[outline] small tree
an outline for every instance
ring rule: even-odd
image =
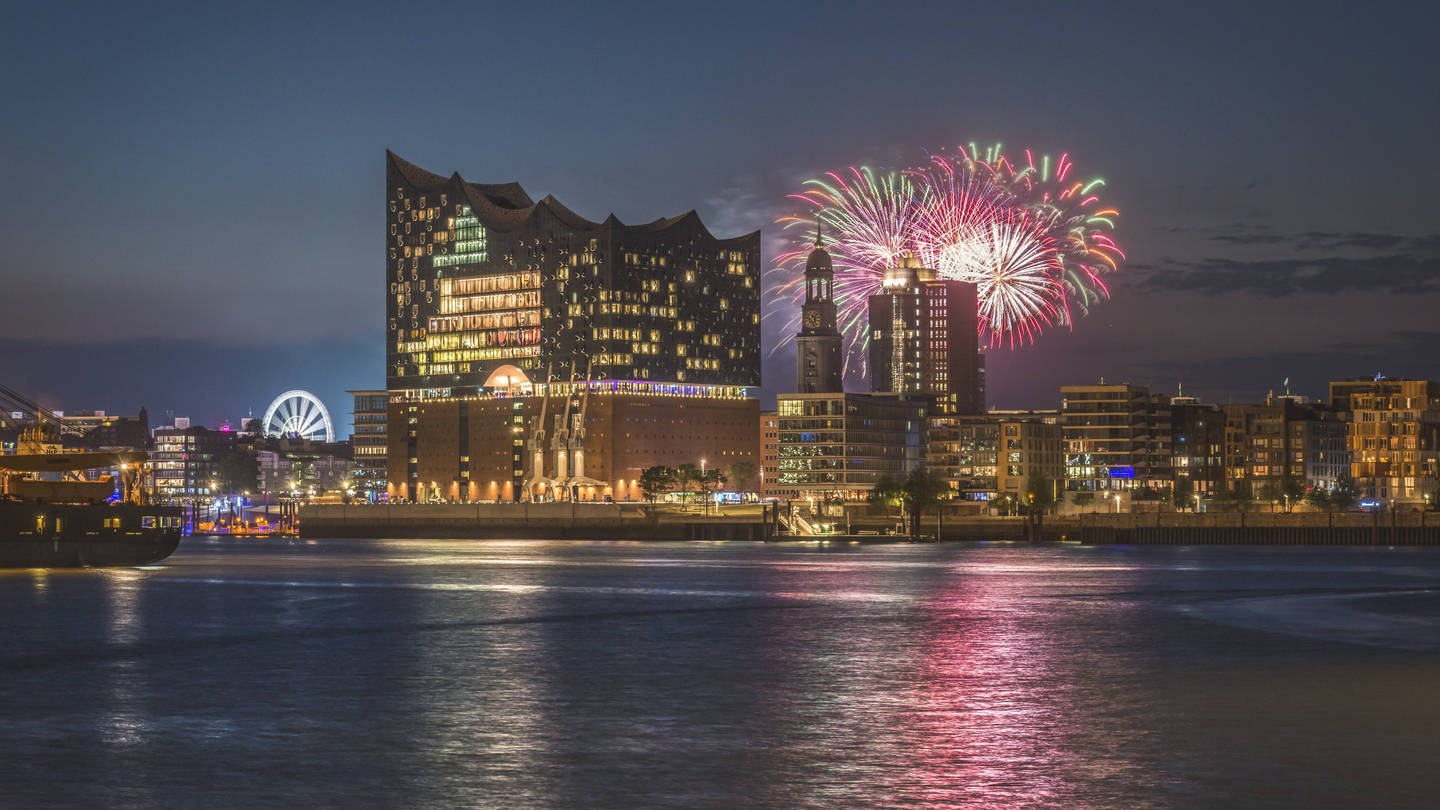
[[[1250,489],[1244,482],[1236,481],[1234,488],[1228,493],[1228,500],[1233,503],[1237,511],[1242,512],[1246,512],[1253,503],[1255,498]]]
[[[701,472],[697,466],[687,463],[675,468],[675,483],[681,494],[683,504],[688,504],[688,497],[691,485],[700,480]]]
[[[233,493],[259,490],[259,468],[257,454],[252,451],[238,448],[221,452],[216,456],[214,469],[216,478],[223,492]]]
[[[725,477],[736,490],[743,492],[752,491],[757,472],[757,466],[753,463],[746,461],[737,461],[728,466]]]
[[[951,490],[948,481],[920,466],[901,482],[890,476],[882,476],[871,495],[871,502],[893,503],[898,501],[902,509],[902,515],[908,515],[911,538],[917,537],[920,532],[920,523],[925,509],[937,505],[951,494]]]
[[[1187,476],[1183,476],[1176,479],[1172,491],[1172,501],[1177,509],[1181,510],[1194,507],[1195,488],[1193,480]]]
[[[658,465],[645,468],[641,473],[640,484],[644,498],[653,504],[660,494],[669,490],[675,485],[676,471],[668,466]]]
[[[705,508],[708,510],[710,502],[714,500],[713,495],[715,490],[724,486],[727,480],[726,476],[718,469],[713,468],[705,471],[699,478],[699,482],[703,487],[705,502],[704,500]]]
[[[1332,501],[1330,492],[1322,487],[1316,486],[1310,488],[1305,495],[1305,499],[1312,507],[1329,511],[1333,510],[1334,504]]]
[[[1025,495],[1027,504],[1034,508],[1047,509],[1054,504],[1054,482],[1037,474],[1033,474],[1027,479]]]
[[[1270,504],[1272,513],[1274,510],[1274,505],[1281,500],[1282,495],[1280,485],[1274,481],[1267,480],[1262,484],[1258,493],[1259,500]]]
[[[901,506],[903,519],[902,481],[888,474],[883,474],[876,482],[868,497],[868,502],[873,505],[879,505],[889,507]]]
[[[1291,478],[1286,478],[1282,483],[1280,489],[1281,496],[1284,502],[1286,512],[1290,513],[1298,503],[1304,496],[1305,492],[1305,487],[1303,482],[1297,479]]]
[[[1071,496],[1071,500],[1074,505],[1082,510],[1086,507],[1091,506],[1095,501],[1095,496],[1093,492],[1088,490],[1075,491]]]
[[[1358,495],[1358,490],[1352,478],[1346,474],[1337,479],[1336,484],[1330,495],[1331,503],[1341,511],[1347,511],[1353,508]]]

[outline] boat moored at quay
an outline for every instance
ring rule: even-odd
[[[147,454],[142,451],[126,450],[102,452],[58,452],[0,456],[0,568],[133,566],[158,562],[173,553],[179,544],[183,522],[180,508],[150,504],[145,486]],[[111,471],[96,478],[82,477],[85,471]]]

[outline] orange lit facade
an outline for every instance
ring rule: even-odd
[[[527,482],[535,478],[530,437],[543,408],[549,417],[563,416],[567,398],[562,395],[538,396],[393,401],[389,410],[389,423],[406,429],[389,433],[390,469],[413,467],[415,484],[393,475],[388,494],[398,500],[468,502],[531,500],[554,497],[545,490],[526,492]],[[754,397],[672,396],[652,394],[577,394],[567,399],[573,424],[584,427],[584,475],[595,482],[574,486],[573,497],[583,501],[641,501],[640,472],[648,466],[698,464],[702,458],[715,468],[743,462],[759,465],[759,402]],[[543,477],[558,478],[555,454],[548,443],[542,450]]]
[[[1333,408],[1349,412],[1347,436],[1352,479],[1362,497],[1378,499],[1387,503],[1435,507],[1440,456],[1440,386],[1431,380],[1376,379],[1331,382],[1330,391]]]
[[[773,411],[760,413],[759,435],[760,439],[760,498],[777,498],[781,496],[778,477],[779,451],[779,434],[777,413]]]

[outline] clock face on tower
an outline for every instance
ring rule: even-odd
[[[804,327],[812,329],[820,327],[820,313],[815,310],[808,310],[804,312],[803,321]]]

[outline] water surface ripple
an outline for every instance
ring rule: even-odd
[[[1440,549],[1116,548],[937,545],[860,546],[420,541],[235,542],[192,540],[160,567],[104,571],[0,572],[0,806],[153,807],[975,807],[1434,806],[1440,776]]]

